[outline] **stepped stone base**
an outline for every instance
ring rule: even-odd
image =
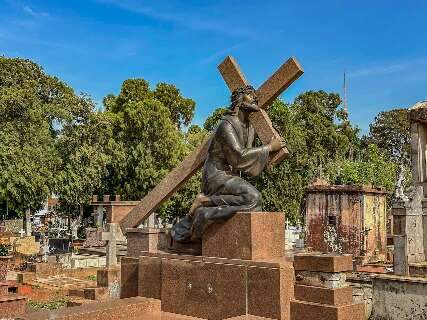
[[[324,304],[339,306],[352,304],[353,300],[353,291],[351,287],[347,287],[339,288],[332,289],[319,287],[300,285],[295,285],[295,299],[303,301]]]
[[[292,301],[291,304],[291,319],[294,320],[357,320],[361,320],[365,318],[365,308],[363,303],[357,304],[353,304],[337,306],[328,305],[309,302],[303,301]]]
[[[161,311],[208,319],[223,319],[246,315],[247,314],[261,317],[279,319],[289,319],[290,307],[290,302],[293,297],[294,272],[291,263],[285,258],[280,258],[260,260],[248,260],[217,258],[198,256],[186,256],[160,252],[156,253],[146,252],[139,258],[138,295],[150,298],[161,299]]]
[[[167,242],[166,229],[146,228],[130,228],[126,230],[128,244],[127,249],[127,256],[135,257],[139,256],[141,251],[155,251],[162,250],[167,248]]]
[[[103,302],[86,304],[80,306],[55,310],[56,311],[40,311],[27,314],[17,317],[17,319],[28,320],[46,320],[50,319],[61,320],[109,320],[122,319],[126,320],[135,319],[150,319],[150,315],[157,314],[160,312],[160,301],[158,300],[136,297],[127,299],[113,300]]]
[[[300,271],[325,272],[333,273],[349,271],[353,269],[352,255],[344,255],[328,253],[308,253],[306,254],[299,254],[294,257],[294,266],[295,270]]]

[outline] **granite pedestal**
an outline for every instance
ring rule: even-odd
[[[161,311],[205,319],[224,319],[248,315],[276,319],[290,319],[290,302],[293,298],[294,290],[294,272],[292,264],[284,255],[285,218],[283,213],[252,212],[254,213],[238,213],[228,220],[212,224],[208,228],[202,240],[203,256],[179,254],[163,251],[142,251],[137,262],[135,257],[128,257],[122,260],[122,297],[134,295],[161,300]],[[137,280],[137,289],[131,279]]]
[[[352,271],[353,267],[352,256],[350,255],[324,254],[303,254],[294,256],[294,268],[296,273],[295,300],[291,302],[291,320],[364,320],[365,316],[365,305],[362,303],[353,303],[352,290],[346,282],[346,271]]]
[[[167,244],[166,229],[148,228],[130,228],[126,230],[128,244],[127,249],[127,256],[134,257],[138,257],[141,251],[155,251],[162,250],[167,248]]]

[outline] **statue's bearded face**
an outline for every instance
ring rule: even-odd
[[[238,109],[248,112],[256,112],[260,110],[258,106],[258,100],[255,91],[253,87],[248,85],[244,87],[239,88],[234,91],[231,98],[231,109],[235,111]]]
[[[241,101],[240,108],[246,111],[251,112],[255,112],[259,111],[259,108],[257,98],[255,94],[253,93],[249,93],[251,94],[244,94]]]

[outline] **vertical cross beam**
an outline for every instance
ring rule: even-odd
[[[303,69],[295,58],[290,58],[266,81],[256,90],[259,106],[262,110],[259,112],[250,114],[249,119],[263,144],[269,143],[273,137],[278,139],[281,137],[274,128],[267,114],[264,110],[285,90],[298,78],[303,74]],[[229,55],[218,67],[231,92],[240,87],[247,85],[247,82],[236,61]],[[270,164],[280,163],[289,153],[286,147],[270,155]]]
[[[206,159],[211,137],[208,137],[189,155],[183,161],[179,166],[174,169],[151,191],[136,205],[128,215],[121,220],[120,225],[124,233],[127,228],[136,227],[172,195],[193,175],[201,168]],[[257,92],[260,108],[265,109],[287,88],[297,79],[303,74],[303,70],[295,58],[290,58],[266,81],[260,87]],[[219,66],[219,69],[231,91],[237,88],[247,84],[247,82],[243,74],[232,57],[228,56]],[[279,138],[278,133],[274,129],[266,112],[263,110],[250,116],[250,121],[261,140],[265,144],[269,142],[273,136]],[[270,164],[279,163],[288,154],[287,149],[283,148],[270,156]]]
[[[108,232],[101,232],[99,238],[103,241],[107,241],[106,252],[106,264],[107,268],[116,266],[118,265],[117,258],[117,237],[119,236],[120,232],[119,225],[116,223],[109,223],[108,225],[107,223],[107,228]]]

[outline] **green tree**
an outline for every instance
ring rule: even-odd
[[[396,177],[397,175],[398,167],[397,163],[390,161],[386,154],[380,150],[378,146],[373,144],[369,144],[360,161],[352,161],[344,160],[341,165],[341,170],[340,174],[343,184],[350,184],[362,185],[366,184],[376,187],[383,187],[390,191],[394,191]]]
[[[139,102],[133,102],[128,104],[124,112],[122,138],[125,144],[127,159],[126,175],[122,180],[123,184],[122,186],[123,194],[134,199],[142,198],[149,191],[171,170],[183,159],[186,150],[182,133],[177,130],[170,117],[170,112],[162,103],[155,99],[146,99]]]
[[[57,140],[56,144],[61,160],[59,171],[55,180],[55,193],[59,195],[60,203],[60,210],[65,213],[70,215],[74,215],[78,212],[81,205],[89,204],[93,194],[110,193],[107,190],[110,182],[108,178],[111,173],[113,159],[117,162],[123,161],[125,157],[120,147],[114,139],[114,127],[113,118],[110,113],[102,112],[92,112],[78,122],[71,122],[64,126],[61,136]]]
[[[161,102],[164,106],[168,108],[170,112],[170,116],[173,122],[177,125],[178,129],[181,129],[183,125],[187,127],[190,123],[194,115],[195,103],[192,99],[185,98],[181,95],[180,90],[173,85],[165,83],[158,83],[154,92],[154,97]]]
[[[123,194],[126,199],[139,199],[146,195],[166,174],[176,166],[193,147],[181,130],[181,126],[189,124],[193,114],[195,105],[193,101],[182,96],[179,90],[172,85],[161,83],[157,85],[154,91],[150,90],[148,82],[143,79],[129,79],[124,82],[118,96],[109,95],[104,98],[104,103],[107,113],[111,113],[114,118],[114,139],[123,157],[118,161],[114,158],[108,172],[108,179],[105,184],[107,189]]]
[[[219,120],[228,112],[228,108],[222,107],[220,108],[218,108],[214,111],[212,115],[211,115],[205,120],[204,125],[204,129],[211,132],[212,131],[214,130]]]
[[[256,186],[262,192],[264,210],[275,211],[284,211],[291,222],[297,222],[300,218],[301,205],[304,197],[304,188],[316,177],[328,178],[333,184],[337,175],[336,163],[348,158],[359,151],[358,129],[351,126],[340,106],[341,101],[338,95],[321,91],[309,91],[298,96],[292,104],[286,104],[279,100],[275,101],[268,112],[274,126],[285,140],[291,153],[289,157],[279,164],[262,173],[255,181]]]
[[[376,116],[374,122],[370,126],[369,136],[366,139],[368,144],[375,144],[387,154],[391,160],[409,166],[410,164],[410,123],[408,117],[408,109],[393,109],[393,110],[381,112]]]
[[[0,197],[7,199],[11,208],[22,214],[25,209],[38,210],[50,194],[60,159],[55,147],[55,139],[60,133],[64,123],[73,119],[77,121],[90,110],[90,106],[84,97],[77,96],[71,88],[55,77],[49,76],[36,64],[28,60],[0,57],[0,173]]]

